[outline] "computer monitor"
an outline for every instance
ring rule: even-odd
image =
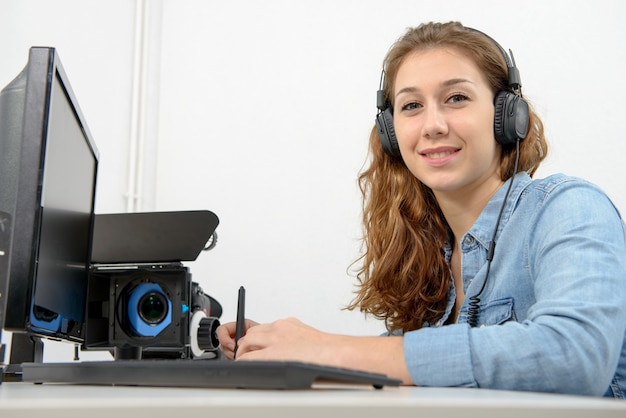
[[[83,331],[93,223],[97,174],[99,155],[56,50],[48,47],[32,47],[29,51],[28,63],[21,73],[0,92],[0,330],[79,343],[84,340]]]

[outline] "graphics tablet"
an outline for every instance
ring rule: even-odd
[[[143,386],[266,389],[309,389],[315,383],[330,383],[371,385],[378,389],[384,386],[399,386],[401,382],[383,375],[342,368],[331,367],[299,362],[249,361],[207,360],[117,360],[67,363],[22,363],[22,381],[37,383],[58,383],[104,385],[126,385]]]

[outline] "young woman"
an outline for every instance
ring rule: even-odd
[[[377,121],[370,138],[371,165],[359,178],[364,198],[364,247],[357,295],[351,306],[386,321],[388,336],[358,337],[324,333],[291,318],[264,325],[246,319],[246,334],[238,342],[237,360],[296,360],[384,373],[410,384],[429,386],[458,386],[540,391],[621,397],[626,396],[626,258],[625,227],[615,207],[598,188],[580,179],[558,175],[535,181],[531,177],[548,152],[541,121],[521,95],[518,71],[512,58],[488,35],[453,22],[424,24],[409,31],[392,46],[385,60]],[[234,358],[234,322],[217,329],[224,356]]]

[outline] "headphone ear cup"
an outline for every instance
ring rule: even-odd
[[[522,97],[514,93],[505,90],[497,92],[494,102],[494,132],[496,141],[502,145],[513,145],[519,140],[523,140],[526,136],[528,132],[529,122],[529,110],[528,105]]]
[[[391,158],[401,158],[401,154],[399,148],[393,124],[393,114],[391,108],[388,107],[376,115],[376,125],[382,148]]]

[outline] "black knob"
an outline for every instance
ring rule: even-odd
[[[220,323],[217,317],[204,317],[199,321],[199,325],[197,331],[197,340],[199,348],[205,351],[212,351],[217,349],[219,345],[219,341],[216,335],[216,330]]]

